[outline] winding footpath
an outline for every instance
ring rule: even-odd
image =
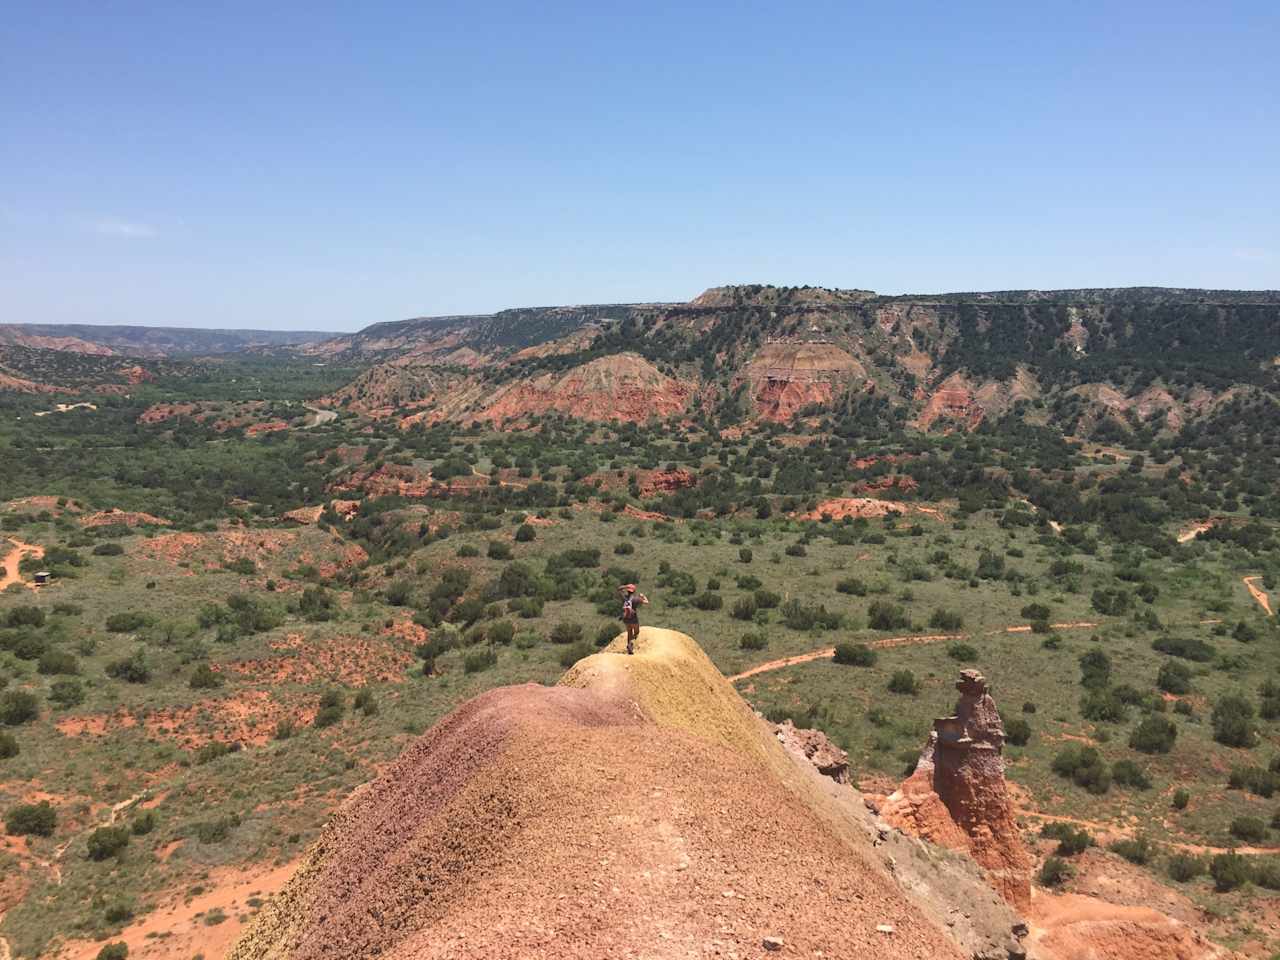
[[[727,678],[732,683],[765,673],[816,660],[833,658],[835,646],[828,646],[812,651],[763,663]],[[877,650],[908,646],[925,645],[970,639],[969,634],[963,633],[948,634],[910,635],[879,639],[866,644],[870,649]],[[1052,628],[1057,630],[1072,629],[1089,629],[1099,626],[1095,621],[1077,621],[1051,624]],[[1016,625],[994,632],[1029,633],[1033,628],[1029,625]]]
[[[20,572],[20,564],[25,554],[29,554],[37,558],[44,557],[44,547],[10,539],[8,542],[14,546],[3,559],[0,571],[0,592],[14,583],[23,583]]]

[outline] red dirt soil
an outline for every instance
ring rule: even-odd
[[[1044,960],[1213,960],[1233,956],[1230,952],[1212,943],[1186,925],[1149,907],[1111,905],[1095,898],[1072,894],[1055,895],[1036,891],[1029,916],[1033,931],[1026,943],[1031,954]]]

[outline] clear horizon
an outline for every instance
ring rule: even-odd
[[[1280,288],[1280,57],[1280,9],[1260,2],[1204,6],[1143,1],[1115,6],[1064,4],[902,9],[821,5],[790,14],[765,5],[653,6],[631,16],[572,2],[550,7],[378,4],[337,12],[294,3],[149,9],[143,13],[68,2],[11,12],[0,59],[7,134],[0,152],[0,323],[65,323],[348,332],[379,322],[537,305],[688,300],[709,286],[738,282],[871,288],[885,294],[1139,286],[1258,290]]]

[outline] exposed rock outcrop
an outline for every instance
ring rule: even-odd
[[[823,342],[790,342],[776,341],[764,345],[739,375],[736,382],[745,382],[748,386],[759,416],[763,419],[781,422],[789,421],[804,407],[815,404],[828,406],[852,384],[867,381],[867,370],[854,356],[834,344]]]
[[[821,730],[796,728],[790,720],[773,725],[776,737],[788,751],[810,762],[823,775],[841,784],[849,784],[848,763],[848,754],[830,741]]]
[[[960,693],[954,716],[937,719],[913,773],[890,797],[870,800],[885,821],[908,833],[949,848],[964,851],[987,870],[994,886],[1010,903],[1023,910],[1030,906],[1032,861],[1016,826],[1011,798],[1005,781],[1002,754],[1005,735],[1002,722],[983,675],[973,670],[964,670],[956,686]]]
[[[616,420],[642,423],[651,418],[664,419],[684,413],[694,394],[696,385],[667,376],[648,361],[636,354],[624,353],[596,359],[560,374],[548,373],[529,380],[517,380],[499,389],[476,419],[495,421],[516,420],[546,413],[563,413],[587,420],[604,421]]]

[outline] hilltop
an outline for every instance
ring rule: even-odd
[[[493,690],[463,705],[410,747],[390,769],[345,804],[282,893],[269,904],[231,954],[230,960],[361,957],[532,956],[580,957],[754,955],[773,947],[797,955],[957,958],[1016,954],[1013,914],[959,861],[938,863],[905,841],[882,846],[853,788],[840,790],[788,754],[687,635],[645,627],[635,657],[621,656],[618,642],[575,665],[554,688],[529,685]],[[962,910],[978,920],[949,926],[941,920]]]

